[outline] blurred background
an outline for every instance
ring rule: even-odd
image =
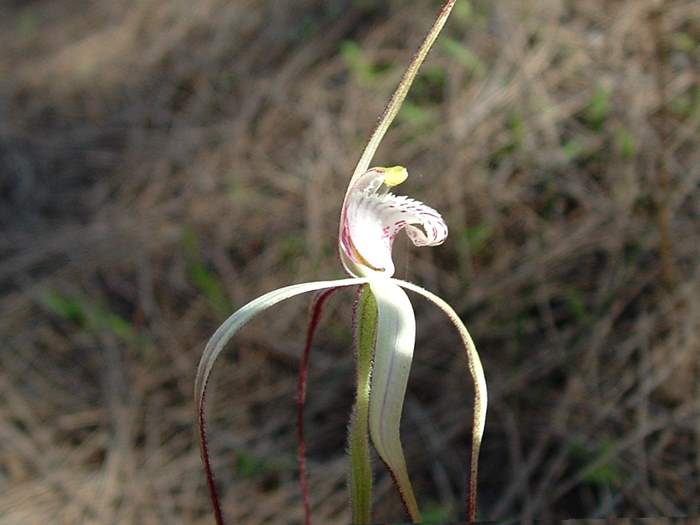
[[[310,0],[98,0],[5,0],[0,10],[0,523],[212,523],[193,426],[192,390],[196,364],[208,337],[233,310],[266,291],[292,283],[342,277],[336,246],[339,209],[347,181],[378,116],[441,3],[435,0]],[[682,515],[700,513],[700,86],[700,3],[690,0],[460,0],[376,158],[375,165],[407,165],[410,177],[398,190],[440,209],[451,229],[447,243],[435,249],[414,249],[403,237],[395,247],[397,276],[424,285],[452,303],[472,332],[484,361],[491,400],[481,464],[480,519]],[[277,307],[248,325],[218,364],[211,390],[210,443],[226,514],[232,524],[294,524],[302,519],[295,461],[294,408],[296,373],[310,301],[306,297]],[[443,316],[412,295],[418,318],[418,340],[402,428],[407,460],[427,522],[462,519],[473,391],[457,337]],[[339,292],[328,307],[312,358],[306,421],[312,501],[316,523],[348,523],[345,436],[354,383],[350,323],[351,292]],[[401,505],[387,472],[376,461],[375,521],[403,521]]]

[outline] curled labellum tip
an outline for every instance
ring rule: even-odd
[[[443,218],[436,210],[414,199],[393,194],[388,190],[406,181],[407,173],[404,167],[397,166],[389,168],[372,168],[358,178],[349,189],[341,214],[341,225],[339,242],[341,257],[348,272],[354,275],[374,275],[381,274],[387,277],[393,276],[392,246],[397,235],[404,229],[415,246],[432,246],[441,244],[447,236],[448,230]]]

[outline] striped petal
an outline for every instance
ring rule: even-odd
[[[420,202],[407,197],[394,195],[387,189],[403,182],[407,176],[405,168],[397,166],[390,168],[373,168],[357,179],[348,195],[341,216],[340,252],[343,262],[349,272],[354,275],[367,275],[380,272],[390,277],[394,272],[394,265],[392,259],[392,248],[394,240],[400,231],[405,229],[408,236],[416,246],[430,246],[442,244],[447,236],[447,226],[439,213],[432,208]]]

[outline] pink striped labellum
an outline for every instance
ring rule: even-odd
[[[447,236],[448,231],[445,222],[438,212],[422,203],[406,197],[393,195],[389,190],[405,181],[408,175],[406,170],[402,165],[389,168],[376,167],[364,172],[349,189],[349,193],[341,213],[341,230],[340,241],[341,257],[348,272],[354,275],[365,275],[382,274],[389,277],[393,275],[394,269],[391,253],[394,240],[401,230],[405,230],[408,236],[416,246],[435,246],[443,243]]]

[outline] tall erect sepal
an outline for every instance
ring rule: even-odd
[[[420,68],[433,45],[443,28],[457,0],[447,0],[443,5],[437,17],[408,66],[384,111],[380,117],[376,126],[354,170],[346,196],[346,200],[354,181],[367,171],[374,156],[383,138],[400,109]]]
[[[369,139],[356,166],[344,198],[341,215],[339,238],[342,240],[344,231],[345,219],[345,212],[348,206],[348,201],[356,189],[359,179],[369,172],[369,166],[382,140],[399,111],[420,68],[444,26],[457,0],[447,0],[443,5],[437,17],[408,66]],[[339,244],[341,261],[348,272],[353,275],[362,275],[362,270],[368,267],[357,266],[352,256],[348,255],[342,242]]]

